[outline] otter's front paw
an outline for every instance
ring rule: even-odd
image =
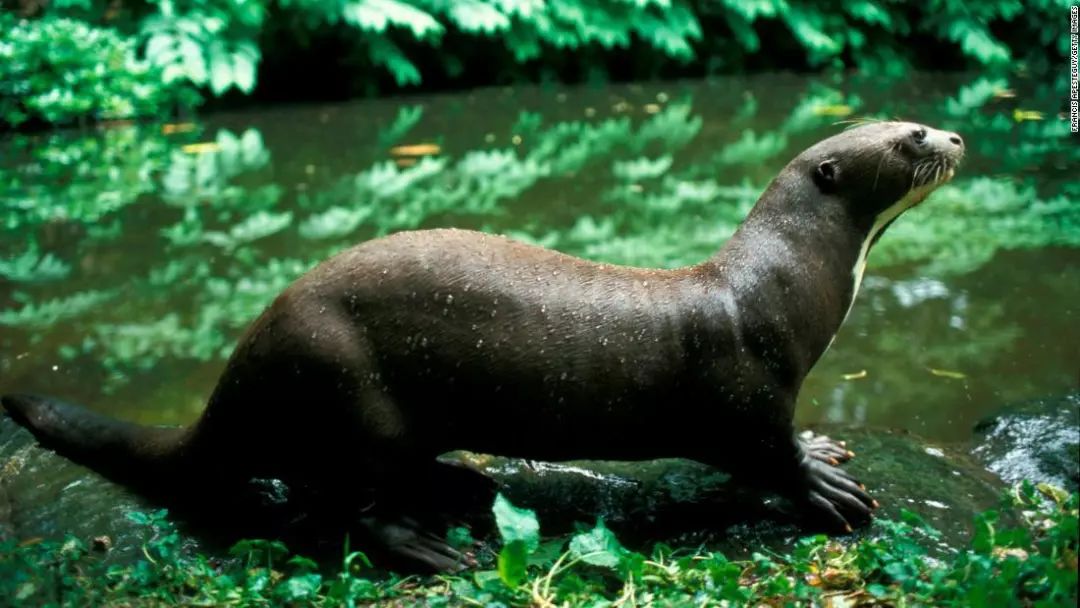
[[[835,465],[849,460],[856,455],[847,448],[843,441],[834,440],[824,435],[819,435],[807,430],[800,434],[799,441],[805,453],[810,456],[828,464]]]
[[[853,527],[868,524],[878,504],[850,474],[808,453],[801,466],[805,485],[804,503],[813,511],[810,517],[836,531],[851,532]]]

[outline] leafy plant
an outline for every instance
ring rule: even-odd
[[[9,12],[0,13],[0,82],[0,121],[15,126],[31,119],[61,124],[78,120],[166,114],[173,108],[198,105],[197,89],[219,96],[235,91],[245,95],[254,92],[265,46],[291,45],[299,51],[322,37],[347,40],[345,57],[314,57],[317,62],[346,62],[354,91],[377,91],[380,72],[390,76],[393,87],[412,87],[436,80],[469,79],[488,85],[495,79],[538,80],[561,74],[574,78],[605,73],[616,58],[636,76],[704,74],[759,68],[823,68],[851,66],[870,74],[902,75],[912,64],[932,65],[944,58],[952,67],[973,66],[997,70],[1013,66],[1038,74],[1048,73],[1068,57],[1067,39],[1052,35],[1067,5],[1050,1],[1025,6],[1008,0],[972,4],[947,0],[917,2],[773,0],[699,3],[688,0],[562,0],[519,2],[500,0],[283,0],[267,3],[242,0],[158,0],[124,5],[121,11],[109,0],[59,0],[45,4],[26,3],[37,18],[21,19]],[[482,56],[487,70],[464,70]],[[929,42],[937,52],[922,53]]]
[[[29,121],[64,124],[76,121],[113,119],[134,116],[161,115],[176,105],[190,105],[194,100],[184,87],[171,87],[154,65],[136,58],[136,41],[119,35],[115,30],[97,27],[78,20],[50,17],[34,21],[19,19],[10,13],[0,11],[0,124],[18,126]]]
[[[277,540],[245,540],[236,544],[222,560],[189,550],[164,511],[129,514],[130,519],[147,527],[141,560],[108,566],[78,538],[17,544],[10,540],[0,542],[0,595],[28,604],[52,601],[60,605],[119,604],[256,606],[282,603],[318,606],[352,606],[374,602],[425,603],[431,605],[606,605],[620,603],[667,605],[786,605],[826,601],[851,606],[896,605],[1073,606],[1077,599],[1077,511],[1080,495],[1024,484],[1012,490],[1000,513],[990,511],[977,516],[977,531],[968,549],[931,557],[938,533],[908,511],[898,521],[878,520],[873,535],[845,544],[818,535],[797,540],[789,553],[755,552],[747,560],[731,560],[717,552],[656,546],[648,555],[625,548],[601,522],[572,536],[539,543],[535,516],[500,497],[493,508],[503,542],[498,571],[481,570],[465,574],[405,578],[375,571],[364,552],[346,550],[341,562],[331,567],[292,554]],[[537,559],[527,561],[511,557],[531,546]],[[1012,526],[1003,524],[1005,512],[1024,523]],[[557,547],[544,557],[545,546]]]

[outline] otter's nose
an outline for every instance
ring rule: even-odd
[[[954,133],[948,133],[948,141],[954,145],[962,148],[964,147],[964,143],[962,139],[958,134]]]

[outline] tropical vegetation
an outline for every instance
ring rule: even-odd
[[[257,93],[261,82],[267,95],[350,96],[414,88],[559,80],[570,81],[704,75],[766,69],[811,70],[853,68],[872,74],[899,75],[914,67],[980,68],[1019,73],[1050,74],[1063,83],[1069,41],[1062,33],[1069,14],[1066,0],[962,2],[954,0],[913,1],[705,0],[55,0],[13,0],[0,7],[0,125],[11,127],[170,114],[200,105],[206,98]]]
[[[100,552],[79,538],[0,545],[0,596],[28,605],[81,606],[95,605],[336,606],[400,605],[505,607],[510,606],[667,606],[816,605],[845,606],[918,605],[981,607],[1038,606],[1076,606],[1079,494],[1023,483],[1007,495],[1001,509],[978,514],[970,546],[942,557],[935,548],[940,533],[908,511],[898,521],[878,520],[870,534],[851,543],[814,535],[797,541],[789,554],[755,550],[747,559],[730,559],[720,552],[658,545],[643,553],[624,547],[601,520],[568,537],[542,538],[535,512],[514,506],[500,495],[492,508],[499,539],[479,544],[466,533],[451,531],[456,543],[475,552],[482,565],[462,574],[425,577],[402,576],[375,569],[365,553],[346,546],[340,563],[322,564],[291,552],[278,541],[244,540],[235,545],[223,559],[183,550],[180,536],[163,511],[128,515],[146,527],[142,556],[129,563],[106,564]]]

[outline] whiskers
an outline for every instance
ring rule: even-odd
[[[956,162],[941,153],[922,159],[915,164],[912,175],[911,190],[931,184],[939,184],[950,178],[956,167]]]

